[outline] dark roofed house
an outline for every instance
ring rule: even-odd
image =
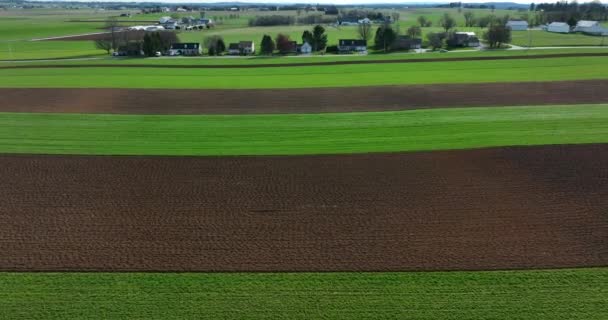
[[[237,43],[230,43],[228,47],[228,53],[231,55],[245,55],[254,54],[255,52],[254,42],[252,41],[241,41]]]
[[[202,51],[202,47],[201,47],[200,43],[175,43],[173,44],[172,44],[169,50],[169,55],[174,56],[178,55],[189,56],[194,56],[201,55]]]
[[[228,54],[233,55],[238,55],[240,54],[240,50],[239,43],[230,43],[228,47]]]
[[[253,41],[240,41],[239,44],[242,54],[248,55],[249,54],[254,54],[255,52],[255,46]]]
[[[338,48],[339,52],[344,53],[367,53],[367,41],[365,40],[347,39],[340,39],[339,42]]]
[[[405,36],[398,36],[392,48],[396,50],[404,50],[419,49],[421,48],[422,40],[420,39],[412,38],[409,36],[403,35]]]
[[[454,32],[448,36],[447,42],[448,46],[453,47],[476,47],[480,46],[480,42],[474,32]]]

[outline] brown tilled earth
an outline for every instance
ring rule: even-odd
[[[0,271],[73,270],[90,271],[267,271],[412,270],[459,270],[608,266],[608,145],[572,145],[391,154],[277,157],[121,157],[0,155]]]
[[[0,95],[5,102],[0,105],[0,112],[60,112],[83,113],[156,114],[241,114],[337,112],[399,110],[444,107],[504,106],[560,104],[608,103],[608,80],[582,81],[509,83],[461,84],[394,86],[343,88],[293,89],[209,90],[129,89],[0,89]]]

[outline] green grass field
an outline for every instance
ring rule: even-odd
[[[554,33],[538,30],[533,30],[529,31],[516,31],[512,32],[512,44],[520,46],[528,46],[530,43],[530,36],[531,38],[531,47],[566,46],[598,46],[603,45],[608,46],[608,39],[603,39],[599,36],[594,36],[577,33],[566,34]]]
[[[339,87],[360,86],[453,83],[468,83],[600,79],[608,78],[608,65],[605,57],[568,58],[453,62],[349,65],[243,69],[193,69],[141,68],[60,68],[38,69],[0,69],[0,87],[89,87],[112,88],[220,88],[224,89],[267,88]]]
[[[590,269],[475,272],[391,273],[198,273],[165,274],[144,273],[0,273],[0,318],[5,319],[260,319],[472,319],[552,319],[582,320],[605,319],[608,314],[608,268],[591,268]]]
[[[526,56],[594,53],[608,53],[608,47],[586,48],[563,48],[536,50],[476,50],[456,51],[448,53],[442,53],[438,51],[421,54],[410,52],[398,52],[389,54],[347,55],[330,55],[332,54],[305,56],[244,56],[236,57],[232,56],[210,57],[182,57],[138,58],[110,57],[93,48],[92,43],[68,41],[54,41],[52,42],[28,42],[28,54],[39,56],[45,52],[39,51],[38,47],[51,45],[48,50],[56,50],[61,51],[64,43],[80,47],[62,54],[78,53],[82,56],[93,53],[99,55],[95,60],[60,60],[38,61],[31,62],[5,61],[0,60],[0,67],[6,66],[29,65],[68,65],[72,64],[81,65],[93,64],[114,65],[119,66],[125,64],[150,65],[242,65],[296,63],[300,64],[321,62],[342,61],[366,61],[373,62],[379,60],[405,60],[461,58]],[[0,47],[0,54],[7,58],[9,52],[7,47]]]
[[[500,146],[591,143],[608,143],[608,105],[580,105],[575,106],[562,106],[440,109],[391,112],[257,115],[190,115],[186,116],[142,115],[107,115],[8,113],[0,113],[0,153],[121,155],[264,155],[327,154],[461,149]]]

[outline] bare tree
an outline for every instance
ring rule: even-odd
[[[371,24],[361,23],[358,26],[358,35],[361,40],[365,40],[368,41],[371,39],[372,35],[372,28]]]
[[[112,49],[116,51],[118,49],[119,43],[118,35],[119,29],[119,25],[118,21],[116,17],[109,17],[106,21],[106,29],[109,30],[110,34],[110,38]]]
[[[112,42],[109,38],[105,37],[104,37],[94,41],[96,49],[105,50],[109,55],[112,48]]]

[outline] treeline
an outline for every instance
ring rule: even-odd
[[[538,12],[544,21],[548,22],[559,21],[563,22],[583,20],[596,20],[603,21],[608,20],[608,7],[607,7],[598,1],[580,4],[574,1],[572,2],[542,3],[537,5],[531,4],[530,9],[532,11]]]
[[[352,9],[354,10],[344,10],[340,12],[339,16],[339,20],[358,20],[362,19],[367,18],[371,20],[384,20],[386,15],[381,12],[370,10]]]
[[[168,50],[173,43],[179,42],[177,35],[173,32],[167,31],[155,32],[151,33],[143,31],[111,31],[109,33],[102,35],[94,41],[96,48],[101,50],[105,50],[109,55],[112,51],[122,53],[126,55],[140,55],[142,51],[146,56],[153,56],[157,52],[164,52]]]
[[[266,16],[257,16],[249,20],[249,26],[270,26],[287,25],[291,25],[295,24],[296,20],[294,16],[278,15],[268,15]]]
[[[297,23],[300,24],[305,24],[309,25],[316,24],[329,24],[337,22],[335,17],[317,14],[313,14],[315,15],[309,15],[297,18]]]

